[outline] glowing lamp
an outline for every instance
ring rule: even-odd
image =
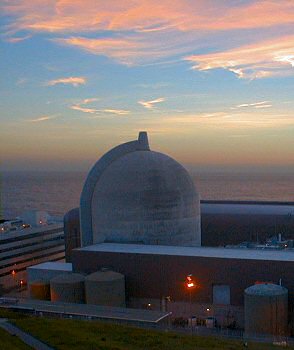
[[[185,286],[186,284],[187,289],[191,289],[196,287],[196,285],[195,281],[193,277],[194,276],[190,274],[190,276],[189,274],[186,278]]]

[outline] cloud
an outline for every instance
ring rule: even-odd
[[[82,77],[69,77],[65,78],[61,78],[53,80],[48,81],[45,85],[50,86],[54,86],[58,84],[73,85],[71,86],[77,87],[80,85],[85,85],[86,83],[86,78]]]
[[[139,104],[148,109],[152,109],[155,108],[154,104],[160,103],[165,101],[165,98],[161,97],[153,100],[147,101],[138,101]]]
[[[128,110],[112,109],[102,109],[104,110],[99,110],[105,113],[109,113],[119,115],[125,115],[130,114],[130,111]]]
[[[94,114],[98,112],[98,110],[93,108],[89,108],[83,107],[79,105],[73,105],[69,107],[71,108],[71,109],[83,112],[83,113],[87,113]]]
[[[162,36],[160,41],[155,35],[147,36],[141,34],[133,33],[132,35],[122,34],[118,36],[103,38],[90,38],[79,36],[72,36],[68,38],[61,38],[51,39],[56,43],[77,48],[92,54],[106,56],[122,64],[129,66],[138,65],[161,64],[161,60],[173,55],[180,55],[184,52],[190,52],[191,48],[189,43],[180,44],[183,35],[174,35],[172,41],[168,33]],[[169,61],[166,63],[174,63]]]
[[[259,101],[261,102],[247,103],[240,104],[234,107],[231,107],[231,109],[245,108],[249,107],[254,108],[267,108],[272,107],[272,103],[271,105],[270,101]]]
[[[188,129],[195,126],[212,129],[220,129],[243,130],[287,128],[290,126],[294,128],[294,119],[292,115],[286,114],[274,114],[262,112],[262,114],[258,109],[254,112],[250,111],[243,111],[223,111],[207,113],[191,114],[184,114],[180,116],[176,115],[165,117],[164,119],[160,118],[161,119],[152,120],[153,125],[162,124],[166,126],[172,125],[175,129],[176,127]]]
[[[239,78],[250,79],[267,78],[265,77],[292,75],[294,74],[294,36],[286,36],[288,37],[278,38],[240,47],[240,48],[214,53],[198,55],[192,55],[185,58],[193,64],[192,69],[203,71],[220,68],[230,71],[237,75]]]
[[[40,122],[46,121],[57,118],[59,116],[57,115],[43,115],[37,118],[26,120],[29,122],[37,123]]]
[[[99,100],[98,98],[85,98],[87,99],[83,99],[80,103],[73,104],[75,105],[70,106],[71,109],[83,112],[83,113],[87,113],[94,114],[98,112],[98,110],[94,108],[83,107],[86,105],[90,103],[95,102]]]
[[[289,24],[294,23],[294,7],[292,1],[286,0],[273,1],[263,0],[244,2],[239,2],[212,0],[200,0],[196,1],[182,0],[136,0],[131,1],[111,0],[105,2],[101,0],[68,0],[44,1],[40,7],[40,0],[20,0],[16,2],[4,1],[2,8],[3,12],[13,17],[8,29],[16,31],[27,30],[41,32],[59,33],[72,32],[86,32],[106,30],[121,31],[127,31],[134,30],[146,33],[160,32],[174,28],[181,31],[198,30],[225,30],[258,28]]]
[[[80,103],[73,104],[75,105],[70,106],[71,109],[83,112],[84,113],[96,114],[103,113],[107,113],[119,115],[126,115],[130,113],[130,111],[128,110],[110,108],[106,109],[100,109],[84,107],[90,103],[95,102],[99,100],[98,98],[85,98],[87,99],[83,99]]]
[[[87,98],[83,100],[81,104],[86,104],[94,102],[99,100],[99,98]]]
[[[153,63],[168,57],[188,55],[191,51],[210,46],[209,41],[213,40],[215,45],[216,32],[221,34],[217,36],[217,47],[224,42],[230,45],[234,42],[237,47],[241,31],[251,39],[252,34],[244,30],[263,30],[264,37],[269,37],[276,29],[287,28],[290,32],[294,22],[294,2],[287,0],[271,1],[265,0],[237,1],[201,0],[196,1],[186,0],[137,0],[128,1],[114,0],[103,1],[99,0],[67,0],[43,1],[40,7],[40,0],[20,0],[16,2],[5,0],[2,6],[2,11],[10,19],[5,32],[6,37],[25,32],[29,35],[36,33],[49,33],[53,40],[59,44],[72,46],[95,55],[104,55],[126,65]],[[232,64],[227,68],[240,77],[260,78],[275,75],[270,69],[259,69],[251,73],[247,70]],[[280,64],[293,64],[293,52],[276,57],[276,61]],[[12,37],[11,40],[19,40]]]
[[[33,36],[31,35],[25,35],[27,36],[17,37],[10,37],[5,39],[5,41],[9,42],[10,43],[18,43],[26,40],[31,38]]]

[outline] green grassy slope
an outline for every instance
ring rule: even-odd
[[[171,333],[140,329],[126,326],[93,322],[70,320],[66,320],[38,319],[30,318],[28,319],[19,319],[14,322],[21,328],[54,347],[61,350],[83,349],[84,350],[115,350],[172,350],[213,350],[223,349],[230,350],[244,349],[241,341],[229,340],[211,337],[201,337]],[[249,344],[249,349],[254,350],[265,350],[278,349],[278,347],[268,344]]]
[[[31,350],[33,349],[22,342],[22,341],[15,336],[10,335],[9,333],[4,330],[0,328],[0,349],[3,350]]]

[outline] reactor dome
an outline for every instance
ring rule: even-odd
[[[81,245],[85,246],[104,242],[169,245],[188,246],[201,246],[200,209],[200,200],[190,176],[184,167],[167,155],[150,150],[146,132],[140,132],[138,140],[125,143],[114,148],[105,154],[94,166],[87,177],[81,196],[80,210],[81,224]]]

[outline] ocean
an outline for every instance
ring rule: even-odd
[[[47,211],[51,215],[61,216],[69,210],[79,206],[79,198],[87,173],[85,172],[6,172],[1,174],[1,208],[2,218],[9,219],[14,218],[19,215],[24,211],[34,209]],[[203,172],[196,174],[192,174],[196,187],[200,194],[202,200],[241,200],[264,201],[294,201],[294,174],[265,174],[259,173],[255,174],[251,174],[234,173],[236,174],[222,173]]]

